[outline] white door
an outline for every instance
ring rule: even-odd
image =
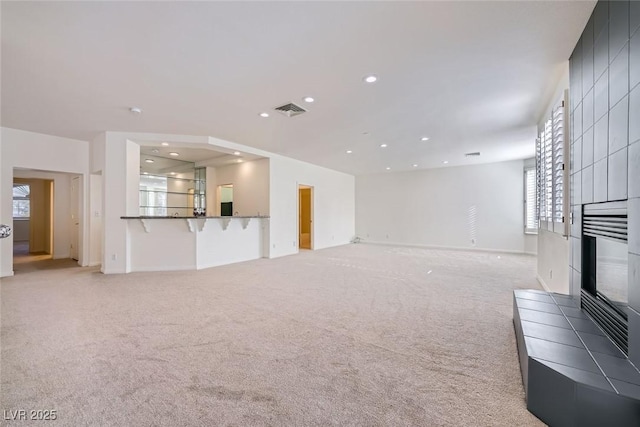
[[[70,240],[70,257],[75,260],[78,260],[79,256],[79,205],[80,177],[74,177],[72,180],[70,196],[71,229]]]

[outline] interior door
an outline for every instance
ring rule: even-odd
[[[313,221],[313,187],[300,185],[298,197],[299,203],[298,220],[299,228],[299,249],[313,249],[313,229],[312,225]]]
[[[70,241],[70,257],[75,260],[79,260],[79,238],[80,234],[79,229],[80,223],[79,221],[80,177],[74,177],[71,184],[70,199],[71,228]]]

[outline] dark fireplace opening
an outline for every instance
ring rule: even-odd
[[[582,262],[582,280],[581,303],[582,307],[610,337],[624,353],[628,354],[628,326],[627,322],[628,296],[628,262],[627,217],[626,202],[611,202],[599,204],[583,205]]]

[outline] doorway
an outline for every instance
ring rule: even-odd
[[[298,211],[299,223],[299,240],[298,238],[299,245],[299,249],[313,249],[313,187],[304,185],[299,185],[298,193],[299,207]]]
[[[233,209],[233,184],[226,184],[218,186],[218,191],[219,209],[218,216],[232,216],[234,212]]]
[[[13,241],[14,245],[13,250],[14,264],[50,259],[53,253],[53,180],[14,177],[13,188],[13,222],[14,234]]]

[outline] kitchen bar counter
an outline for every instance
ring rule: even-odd
[[[259,215],[253,215],[255,216],[247,215],[236,215],[232,216],[179,216],[121,216],[121,219],[208,219],[231,218],[269,218],[269,216]]]
[[[268,256],[269,216],[211,216],[199,217],[191,216],[185,217],[123,216],[120,218],[127,221],[128,245],[128,272],[143,271],[195,270],[256,259]]]

